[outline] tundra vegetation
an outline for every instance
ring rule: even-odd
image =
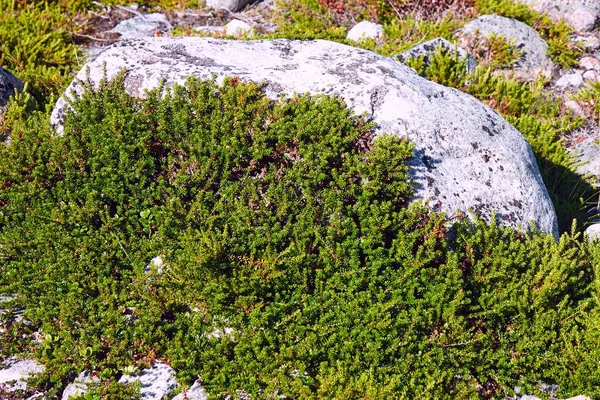
[[[155,89],[139,100],[124,93],[121,77],[79,95],[66,119],[63,137],[51,134],[48,111],[84,59],[71,40],[95,3],[83,1],[32,2],[0,0],[0,57],[0,63],[28,83],[28,93],[15,96],[0,125],[5,142],[0,149],[0,295],[12,298],[2,304],[0,354],[36,357],[47,369],[30,383],[54,397],[83,370],[94,371],[100,379],[87,398],[131,398],[140,388],[116,383],[121,376],[163,359],[176,369],[179,382],[188,386],[198,378],[212,398],[251,396],[255,398],[503,398],[517,387],[539,396],[539,382],[560,384],[560,397],[578,394],[600,397],[600,286],[596,273],[600,265],[600,244],[587,241],[579,231],[586,225],[586,204],[598,197],[575,171],[560,136],[586,122],[565,112],[541,79],[527,84],[492,72],[516,56],[509,43],[493,37],[474,53],[483,63],[473,74],[467,74],[464,61],[440,49],[427,67],[418,59],[409,63],[426,78],[462,90],[484,101],[517,127],[531,144],[560,219],[561,240],[534,230],[527,234],[476,219],[432,213],[424,204],[407,204],[413,189],[406,163],[413,153],[410,142],[387,134],[373,138],[373,126],[362,116],[353,115],[339,99],[322,96],[268,100],[259,85],[228,78],[222,85],[190,78],[184,86]],[[579,54],[569,41],[569,28],[507,1],[455,1],[438,8],[426,0],[417,8],[400,2],[292,0],[278,6],[279,37],[328,39],[343,42],[351,20],[366,18],[384,23],[386,40],[361,42],[357,45],[390,56],[422,40],[450,35],[465,21],[490,12],[515,17],[535,27],[549,41],[551,54],[561,66],[574,63]],[[590,86],[577,97],[597,113],[598,88]],[[146,1],[145,7],[194,7],[193,2]],[[160,268],[149,260],[159,256],[164,261]]]

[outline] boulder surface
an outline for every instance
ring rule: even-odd
[[[67,93],[82,91],[82,81],[88,79],[95,85],[103,78],[103,69],[109,79],[125,69],[125,88],[132,96],[143,96],[146,89],[157,87],[164,78],[166,85],[183,84],[189,75],[205,78],[215,77],[219,83],[227,76],[236,76],[245,81],[263,82],[265,95],[275,98],[282,94],[305,93],[341,96],[352,110],[359,115],[365,113],[377,123],[376,133],[387,132],[410,139],[415,145],[415,154],[410,163],[410,173],[415,182],[416,194],[412,200],[427,200],[432,208],[452,214],[456,211],[471,212],[488,220],[494,210],[498,220],[506,225],[527,227],[532,219],[541,231],[557,235],[557,218],[530,147],[520,133],[493,110],[471,96],[426,80],[401,63],[365,50],[327,41],[260,40],[254,41],[233,41],[209,38],[148,38],[122,41],[109,48],[87,63],[67,89]],[[61,97],[53,111],[51,121],[60,133],[68,104]]]
[[[529,5],[539,12],[547,13],[552,18],[556,20],[564,19],[568,23],[572,25],[576,31],[581,32],[592,31],[600,21],[600,1],[596,0],[517,0],[518,2]]]
[[[548,45],[535,29],[515,19],[494,15],[483,15],[465,25],[459,32],[459,37],[467,37],[478,33],[484,37],[488,37],[492,34],[500,35],[509,41],[514,41],[516,47],[521,53],[520,59],[515,63],[514,68],[523,74],[530,74],[534,75],[538,73],[543,72],[550,74],[552,69],[553,64],[550,58],[546,55],[548,51]]]

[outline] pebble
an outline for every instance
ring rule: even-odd
[[[598,12],[595,10],[587,7],[583,7],[577,9],[572,13],[565,15],[566,22],[573,26],[574,30],[578,32],[588,32],[594,30],[598,16]]]
[[[584,73],[583,72],[582,78],[583,76],[584,80],[591,80],[591,81],[595,80],[599,80],[599,77],[597,72],[593,70],[589,70]]]
[[[599,70],[600,68],[600,60],[594,57],[583,57],[580,61],[580,66],[586,70],[590,70],[594,69]]]
[[[252,26],[245,22],[240,20],[233,19],[229,23],[225,25],[225,33],[230,36],[240,37],[245,35],[250,36],[254,36],[254,30]]]
[[[347,35],[347,39],[358,42],[364,39],[375,39],[382,38],[384,34],[382,25],[367,21],[362,21],[351,28]]]
[[[555,83],[556,86],[565,88],[571,86],[576,88],[581,86],[583,83],[583,78],[581,74],[577,73],[571,73],[563,75],[559,80],[558,79]]]

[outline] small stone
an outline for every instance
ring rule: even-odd
[[[599,60],[595,57],[583,57],[580,61],[580,66],[587,71],[588,70],[596,69],[596,70],[600,69],[600,60]]]
[[[594,30],[599,15],[598,11],[587,7],[577,8],[574,12],[565,15],[565,21],[573,27],[575,31],[580,32],[588,32]]]
[[[572,110],[575,115],[581,116],[585,116],[585,113],[577,101],[573,100],[569,100],[564,102],[564,106],[569,109]]]
[[[585,231],[585,235],[591,240],[596,240],[600,239],[600,222],[596,224],[590,225]]]
[[[208,398],[208,394],[206,392],[201,386],[197,380],[192,386],[183,392],[173,398],[172,400],[185,400],[183,399],[192,400],[205,400]]]
[[[145,268],[144,272],[148,273],[154,268],[158,274],[162,274],[163,272],[163,268],[165,265],[163,258],[160,256],[155,256]]]
[[[570,86],[576,88],[580,87],[583,83],[583,78],[581,74],[577,73],[570,73],[563,76],[557,81],[555,82],[555,86],[565,88]]]
[[[225,33],[230,36],[240,37],[245,35],[250,36],[254,36],[254,30],[252,26],[247,23],[243,21],[233,19],[229,23],[225,25]]]
[[[206,0],[206,5],[211,8],[217,11],[223,9],[233,12],[239,11],[253,0]]]
[[[167,19],[165,15],[158,13],[152,13],[154,14],[141,15],[122,21],[112,29],[109,31],[119,33],[121,39],[129,39],[149,37],[166,34],[172,30],[172,26]]]
[[[574,43],[575,42],[579,42],[583,49],[587,51],[592,52],[600,48],[600,38],[593,36],[584,37],[580,36],[577,36],[573,38]]]
[[[595,81],[593,80],[598,80],[598,74],[596,71],[592,70],[589,70],[584,73],[583,74],[582,76],[584,80],[590,80]]]
[[[567,400],[592,400],[592,399],[586,396],[582,395],[579,395],[574,397],[566,399]]]
[[[347,39],[358,42],[364,39],[375,39],[382,38],[384,34],[382,25],[367,21],[362,21],[351,28],[347,35]]]
[[[158,361],[153,364],[151,368],[141,371],[140,374],[134,376],[124,375],[120,378],[119,383],[132,383],[136,381],[140,382],[142,386],[140,390],[141,398],[145,400],[163,400],[172,390],[176,389],[178,385],[175,379],[175,371],[168,365]]]

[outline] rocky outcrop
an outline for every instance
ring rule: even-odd
[[[551,75],[553,66],[551,59],[546,55],[548,51],[548,45],[535,29],[517,20],[496,15],[483,15],[467,24],[459,31],[458,36],[462,40],[476,34],[488,37],[492,34],[500,35],[509,41],[514,41],[516,48],[521,52],[521,56],[514,66],[514,70],[524,77],[529,76],[534,77],[542,73],[546,75]]]
[[[519,2],[530,6],[540,12],[547,13],[549,16],[557,21],[563,19],[574,28],[577,32],[585,32],[593,30],[600,22],[600,2],[597,0],[516,0]]]
[[[226,76],[239,76],[242,80],[264,82],[264,92],[271,98],[298,93],[324,94],[341,96],[356,114],[365,113],[377,123],[377,133],[388,132],[408,138],[415,143],[415,155],[410,163],[410,172],[415,181],[416,194],[412,200],[427,200],[433,209],[453,214],[457,210],[474,213],[488,220],[494,210],[500,222],[513,226],[527,226],[532,219],[542,231],[557,235],[557,219],[530,147],[520,133],[494,111],[469,95],[428,81],[420,77],[411,69],[389,58],[367,51],[327,41],[297,41],[287,40],[233,41],[205,38],[152,38],[136,40],[126,40],[114,45],[86,64],[76,77],[80,80],[87,79],[88,71],[90,81],[97,84],[102,78],[104,69],[110,79],[125,68],[125,88],[133,96],[144,96],[144,90],[156,87],[164,79],[167,86],[184,83],[186,76],[193,75],[202,78],[216,77],[218,83]],[[61,97],[52,113],[52,123],[60,132],[67,107],[65,100]],[[82,91],[81,83],[75,80],[66,91]]]

